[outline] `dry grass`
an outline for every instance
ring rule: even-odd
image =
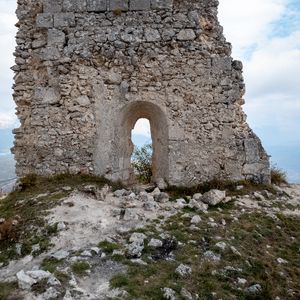
[[[128,261],[128,273],[115,276],[111,282],[112,286],[124,288],[130,295],[125,299],[162,299],[162,288],[170,287],[179,294],[182,287],[199,295],[199,299],[274,299],[278,297],[282,299],[300,299],[300,260],[298,251],[300,246],[300,219],[278,215],[278,219],[274,219],[262,213],[251,213],[247,212],[239,216],[239,221],[234,221],[230,215],[233,210],[232,205],[227,207],[223,207],[223,211],[212,210],[207,214],[201,215],[202,221],[199,225],[199,230],[195,231],[189,229],[190,219],[182,218],[181,214],[171,217],[163,227],[164,231],[176,236],[181,245],[174,252],[177,261],[155,260],[149,260],[148,255],[152,256],[151,250],[147,249],[142,258],[149,264],[145,266],[134,265]],[[175,275],[175,269],[180,263],[184,263],[192,267],[192,275],[187,278],[181,278]],[[203,252],[210,250],[221,256],[221,261],[217,264],[203,260]],[[257,283],[262,286],[262,293],[254,297],[249,296],[243,289]],[[227,226],[210,227],[207,222],[209,217],[213,217],[216,223],[220,225],[221,219],[226,219]],[[214,245],[221,240],[227,244],[227,248],[223,251]],[[247,282],[246,286],[240,286],[236,283],[238,278],[245,278]],[[241,257],[231,251],[230,246],[234,246],[241,254]],[[276,261],[279,257],[288,261],[288,264],[280,264]],[[157,232],[147,232],[148,237],[157,237]],[[229,266],[235,269],[225,269]]]

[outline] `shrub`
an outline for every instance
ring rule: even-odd
[[[72,271],[76,274],[80,276],[85,275],[87,270],[91,269],[90,268],[90,266],[87,262],[83,261],[78,261],[72,264]]]
[[[118,244],[110,242],[106,240],[103,241],[98,244],[98,248],[99,246],[106,254],[110,254],[114,252],[113,251],[118,249],[121,247]]]
[[[151,182],[152,174],[152,146],[151,144],[147,144],[140,148],[136,147],[135,148],[132,157],[132,165],[134,169],[134,173],[135,173],[138,180],[143,183],[149,183]]]
[[[287,176],[285,172],[277,167],[278,166],[272,166],[271,169],[271,183],[274,184],[278,185],[283,184],[287,184]]]

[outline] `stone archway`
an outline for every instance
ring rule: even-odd
[[[125,182],[130,182],[133,178],[133,170],[131,166],[131,157],[133,150],[133,144],[131,138],[131,132],[138,119],[145,118],[149,120],[150,124],[153,150],[152,163],[153,181],[157,180],[158,178],[162,178],[168,180],[169,167],[168,146],[169,139],[168,136],[168,125],[166,116],[160,107],[153,103],[141,101],[136,101],[138,102],[130,103],[121,109],[117,117],[115,132],[115,141],[118,163],[114,172],[117,178]]]

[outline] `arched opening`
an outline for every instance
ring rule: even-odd
[[[168,125],[166,116],[162,109],[155,104],[149,102],[137,101],[138,102],[131,103],[122,108],[119,115],[117,117],[115,131],[116,158],[114,168],[114,179],[120,179],[125,182],[130,182],[134,181],[134,174],[131,162],[131,157],[134,147],[131,137],[132,130],[133,130],[136,123],[139,119],[147,119],[150,124],[150,131],[152,139],[153,154],[152,157],[152,175],[153,181],[162,178],[168,182],[168,174],[169,170],[168,161]]]
[[[152,160],[153,150],[151,134],[151,128],[149,120],[144,118],[139,118],[135,124],[131,132],[131,139],[134,146],[133,152],[131,156],[131,165],[134,171],[134,174],[138,182],[143,183],[147,183],[151,182],[152,178]]]

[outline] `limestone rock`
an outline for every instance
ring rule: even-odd
[[[181,209],[187,206],[187,204],[185,200],[186,199],[181,198],[176,200],[176,204],[174,206],[179,209]]]
[[[16,275],[18,282],[19,287],[22,289],[24,289],[29,290],[32,286],[34,284],[44,279],[47,279],[53,276],[50,272],[41,270],[36,270],[24,272],[24,270],[20,270]]]
[[[160,203],[164,203],[169,201],[169,195],[166,193],[163,192],[159,193],[160,194],[154,196],[154,200]]]
[[[224,251],[226,249],[227,245],[225,242],[218,242],[218,244],[217,242],[215,246]]]
[[[201,199],[202,195],[201,193],[197,193],[193,195],[192,199],[197,200],[195,201],[199,201]]]
[[[181,41],[185,41],[194,40],[196,37],[194,30],[190,29],[184,29],[180,31],[177,36],[177,39]]]
[[[204,253],[204,257],[208,260],[209,260],[213,262],[219,262],[221,258],[220,256],[211,251],[207,251]]]
[[[69,256],[69,252],[64,250],[60,250],[56,252],[50,255],[54,258],[60,260],[67,258]]]
[[[197,211],[202,212],[200,211],[204,212],[202,211],[207,211],[208,207],[208,205],[202,202],[198,201],[194,200],[196,199],[191,199],[188,205],[188,207],[189,207],[196,210]]]
[[[152,238],[148,244],[149,247],[153,248],[157,248],[162,246],[163,244],[161,240],[155,239]]]
[[[189,291],[184,288],[182,288],[180,292],[181,297],[186,300],[193,300],[193,296],[192,295]]]
[[[22,289],[27,289],[27,290],[31,288],[31,286],[37,282],[36,280],[26,274],[25,273],[23,270],[20,270],[16,275],[18,282],[19,287]]]
[[[141,257],[143,249],[144,249],[144,241],[146,238],[146,236],[142,233],[138,233],[136,232],[132,234],[129,240],[130,244],[127,245],[127,255],[132,258],[137,258]]]
[[[206,193],[201,197],[201,201],[211,206],[214,206],[218,204],[224,200],[226,196],[226,192],[224,191],[222,191],[214,189]]]
[[[176,293],[173,289],[169,288],[163,288],[163,295],[164,299],[169,300],[176,300]]]
[[[145,202],[143,205],[143,208],[147,211],[154,211],[158,209],[159,208],[159,204],[157,202],[153,201],[147,201],[149,202]]]
[[[254,295],[259,295],[262,291],[263,290],[260,284],[255,284],[245,289],[245,291],[247,294]]]
[[[123,196],[128,192],[124,189],[120,189],[122,190],[117,190],[114,192],[114,196],[117,197],[122,197]]]
[[[163,178],[159,178],[156,182],[157,186],[160,190],[163,190],[167,188],[168,186],[167,184]]]
[[[192,274],[192,270],[189,266],[182,264],[181,264],[176,268],[175,273],[177,274],[181,277],[187,277]]]
[[[146,235],[142,233],[135,232],[130,236],[129,241],[130,242],[137,242],[135,241],[141,242],[139,241],[144,242],[145,238],[146,240]]]
[[[191,220],[191,224],[195,224],[196,225],[200,223],[201,221],[201,217],[197,215],[193,216]]]

